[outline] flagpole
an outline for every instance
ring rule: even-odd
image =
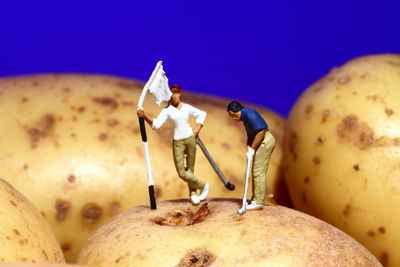
[[[154,187],[152,174],[150,160],[148,145],[147,141],[147,137],[145,125],[143,117],[139,117],[139,122],[142,141],[143,145],[145,161],[146,165],[148,182],[148,186],[150,202],[151,209],[153,210],[157,209],[156,204],[156,202],[154,192]],[[141,94],[137,107],[138,110],[143,108],[143,103],[146,95],[149,88],[149,86],[154,79],[159,69],[162,65],[162,61],[159,61],[156,66],[150,78],[144,87]]]
[[[148,186],[150,201],[150,205],[152,210],[153,210],[157,209],[156,204],[156,202],[154,192],[154,188],[152,174],[150,162],[149,152],[148,147],[146,130],[145,126],[144,119],[143,117],[139,117],[139,121],[141,134],[144,151],[145,160],[147,172],[148,180]]]

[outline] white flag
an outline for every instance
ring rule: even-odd
[[[155,69],[156,72],[152,81],[149,81],[149,90],[156,100],[156,103],[159,107],[161,103],[163,101],[169,101],[172,95],[168,83],[168,79],[165,75],[165,72],[163,71],[163,67],[160,62],[160,67]]]
[[[162,61],[159,61],[157,64],[155,69],[154,69],[150,78],[146,84],[142,92],[140,99],[139,98],[138,108],[142,108],[142,106],[147,90],[149,90],[151,94],[153,94],[154,97],[156,101],[156,104],[160,106],[161,102],[164,101],[169,101],[172,95],[172,94],[168,85],[168,79],[165,75],[165,73],[163,70]]]

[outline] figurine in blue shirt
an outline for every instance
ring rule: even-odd
[[[256,110],[242,106],[239,102],[235,101],[228,104],[227,110],[230,116],[237,121],[242,121],[247,133],[247,140],[248,150],[245,157],[250,160],[254,158],[252,166],[252,192],[253,194],[251,203],[246,206],[246,210],[262,209],[264,205],[266,190],[266,175],[271,155],[274,149],[276,143],[275,139],[269,130],[267,124],[260,114]]]

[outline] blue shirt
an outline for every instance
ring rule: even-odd
[[[240,119],[243,123],[247,133],[248,139],[248,144],[252,142],[258,132],[265,129],[269,129],[267,124],[260,114],[255,110],[250,108],[243,107],[241,110],[241,114]]]

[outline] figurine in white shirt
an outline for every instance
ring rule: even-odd
[[[157,118],[154,119],[141,109],[137,111],[138,116],[144,117],[147,123],[151,126],[153,130],[157,130],[168,120],[174,129],[173,146],[174,163],[179,176],[182,179],[188,184],[190,198],[193,204],[197,204],[202,200],[206,199],[209,189],[209,184],[197,178],[194,174],[194,167],[196,151],[196,139],[204,123],[206,116],[206,112],[200,110],[190,105],[181,102],[181,88],[178,84],[171,87],[172,96],[167,106],[160,113]],[[196,117],[196,126],[193,130],[189,124],[189,116],[193,116]],[[187,166],[185,166],[185,153],[187,157]],[[197,194],[197,190],[201,191],[199,195]]]

